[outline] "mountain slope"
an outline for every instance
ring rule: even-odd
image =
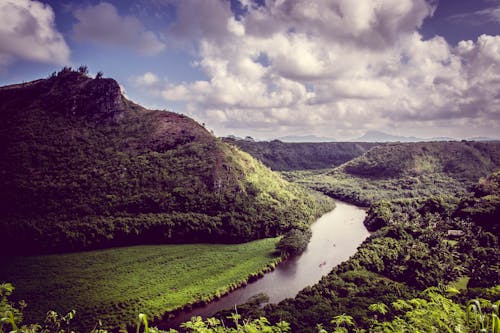
[[[237,242],[276,235],[294,227],[305,227],[319,208],[312,198],[299,187],[291,185],[250,157],[216,139],[204,128],[188,117],[170,112],[146,110],[121,96],[118,84],[112,79],[92,78],[66,68],[51,78],[0,88],[0,180],[3,185],[0,190],[0,246],[2,250],[15,252],[64,251],[143,243],[204,241],[209,242]],[[269,183],[255,182],[256,174],[264,175]]]
[[[287,173],[287,177],[295,182],[337,198],[361,205],[368,206],[378,200],[385,199],[412,198],[440,195],[457,196],[464,195],[479,179],[500,168],[500,142],[468,142],[461,142],[392,143],[378,146],[338,167],[325,170],[298,171]]]
[[[278,140],[274,140],[269,142],[255,142],[244,140],[238,140],[230,138],[224,138],[225,142],[232,143],[261,161],[273,170],[282,171],[329,168],[337,166],[363,154],[371,148],[380,144],[374,143],[334,142],[304,142],[300,143],[296,142],[282,142]]]
[[[359,157],[348,162],[342,167],[345,172],[355,176],[365,176],[375,178],[385,178],[407,176],[416,176],[424,174],[443,173],[458,179],[466,179],[474,182],[500,166],[500,142],[433,142],[431,143],[393,144],[376,147]]]

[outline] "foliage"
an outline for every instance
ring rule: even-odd
[[[416,176],[430,174],[443,173],[457,179],[467,179],[476,181],[500,166],[500,143],[496,142],[426,142],[424,143],[401,143],[389,144],[375,147],[363,155],[346,163],[342,168],[347,173],[354,176],[374,178],[399,178],[403,176]]]
[[[442,288],[433,287],[425,290],[416,297],[409,299],[398,299],[390,303],[377,303],[369,305],[368,309],[371,315],[368,319],[368,325],[365,329],[357,323],[352,316],[345,313],[335,316],[330,321],[331,333],[338,333],[359,332],[386,333],[421,332],[485,332],[498,333],[500,329],[499,311],[500,301],[493,302],[483,299],[472,299],[465,305],[459,304],[456,299],[459,290],[448,288],[445,293]],[[288,322],[281,320],[273,324],[265,317],[261,316],[255,319],[243,319],[237,310],[222,319],[212,317],[204,320],[199,316],[181,324],[179,330],[171,329],[164,331],[149,325],[148,316],[142,312],[138,314],[136,324],[136,332],[140,333],[143,325],[142,333],[178,333],[179,331],[189,333],[236,333],[243,332],[248,333],[267,332],[274,333],[289,332],[293,329]],[[54,311],[48,311],[44,324],[21,325],[21,321],[15,322],[11,311],[6,311],[0,315],[0,332],[4,332],[4,328],[12,328],[11,332],[28,333],[58,333],[73,332],[71,325],[76,313],[73,309],[67,315],[63,316]],[[108,333],[108,329],[99,322],[90,332],[94,333]],[[316,332],[327,333],[329,329],[325,329],[323,324],[315,324]]]
[[[367,207],[376,202],[383,199],[417,198],[442,195],[447,196],[465,196],[467,192],[477,181],[500,167],[500,142],[427,142],[425,143],[403,143],[380,145],[336,168],[310,171],[289,171],[284,174],[288,179],[336,198]],[[495,183],[488,179],[484,184]]]
[[[139,310],[143,311],[151,318],[158,318],[166,312],[188,305],[201,304],[220,297],[232,289],[245,284],[249,276],[258,276],[269,264],[272,268],[278,259],[274,253],[277,239],[266,239],[237,245],[220,245],[206,244],[182,245],[139,246],[60,255],[0,258],[0,280],[11,280],[16,286],[15,300],[25,299],[29,305],[24,312],[27,322],[40,322],[51,308],[63,314],[74,308],[79,314],[73,326],[90,330],[99,319],[105,327],[114,327],[127,323],[125,318],[133,318]],[[6,283],[0,290],[2,298],[0,311],[5,311],[8,304],[5,299],[12,291],[12,286]]]
[[[423,292],[421,297],[415,298],[408,300],[397,300],[390,305],[390,314],[393,320],[380,320],[375,317],[370,328],[371,332],[427,332],[463,332],[468,331],[467,326],[465,312],[461,306],[450,299],[442,295],[438,290],[432,288]]]
[[[301,291],[294,300],[286,300],[277,305],[265,306],[265,313],[272,321],[281,319],[289,321],[293,330],[303,332],[313,332],[316,324],[320,324],[323,329],[329,331],[346,329],[337,327],[330,323],[331,318],[344,314],[351,316],[359,329],[369,329],[373,323],[369,320],[376,315],[379,322],[386,326],[377,326],[379,331],[385,329],[404,333],[405,329],[396,330],[402,319],[392,322],[394,318],[384,311],[382,304],[388,305],[402,298],[414,298],[420,290],[430,287],[451,284],[461,280],[468,281],[467,288],[488,287],[499,285],[498,275],[500,271],[498,260],[499,251],[498,236],[484,228],[481,223],[459,214],[465,197],[439,195],[413,198],[400,198],[393,201],[383,193],[378,194],[384,199],[374,203],[368,210],[365,222],[368,228],[374,232],[358,249],[357,253],[326,276],[316,285]],[[494,299],[498,294],[487,294],[477,291],[485,289],[465,289],[465,295],[478,295]],[[411,316],[421,315],[421,320],[427,319],[424,310],[415,308]],[[452,238],[447,234],[449,229],[462,231],[462,236]],[[479,183],[491,183],[492,175]],[[314,171],[303,172],[313,179]],[[483,191],[480,195],[492,195]],[[484,188],[497,188],[495,185]]]
[[[276,247],[282,254],[287,255],[296,255],[302,253],[306,248],[308,244],[312,234],[309,229],[302,230],[296,229],[292,229],[286,233],[278,243]]]
[[[224,138],[223,141],[236,145],[242,150],[247,152],[264,163],[273,170],[282,171],[319,169],[336,167],[352,159],[361,155],[373,147],[381,144],[375,143],[360,142],[356,143],[350,142],[334,142],[312,143],[292,143],[282,142],[278,140],[257,142],[248,140],[241,140],[229,138]]]
[[[486,230],[494,234],[498,234],[500,230],[499,226],[500,216],[500,170],[480,179],[478,183],[473,187],[473,195],[463,198],[460,203],[455,215],[473,220],[478,225],[482,227]]]
[[[146,110],[122,97],[117,83],[111,79],[93,79],[86,76],[84,67],[78,73],[66,67],[53,77],[24,84],[0,88],[0,202],[0,251],[14,253],[60,252],[149,243],[216,242],[235,243],[279,235],[294,227],[304,227],[333,205],[324,200],[318,205],[313,196],[299,186],[290,184],[247,154],[218,140],[204,128],[188,117],[165,111]]]
[[[0,332],[3,332],[3,327],[6,325],[10,325],[14,329],[19,325],[23,318],[22,315],[22,311],[25,306],[25,302],[20,302],[19,308],[9,302],[8,297],[12,294],[14,290],[14,286],[10,283],[2,283],[0,286]]]

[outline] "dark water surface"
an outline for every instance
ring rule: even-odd
[[[262,278],[242,288],[236,290],[216,301],[202,307],[180,313],[174,318],[166,322],[162,322],[157,325],[161,328],[176,327],[181,323],[189,320],[193,316],[208,317],[223,309],[232,308],[236,305],[244,303],[251,297],[260,293],[264,293],[270,297],[270,303],[276,303],[286,298],[294,298],[299,291],[318,282],[322,277],[330,272],[332,268],[346,260],[355,253],[357,248],[369,235],[363,223],[366,214],[364,209],[336,200],[336,208],[320,217],[312,226],[312,237],[305,252],[300,256],[292,258],[281,264],[273,271],[267,274]]]

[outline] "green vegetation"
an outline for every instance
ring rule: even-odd
[[[247,154],[218,140],[202,126],[185,116],[165,111],[146,110],[125,99],[120,93],[118,84],[112,79],[92,79],[79,72],[64,69],[51,78],[14,86],[0,88],[0,199],[0,251],[14,253],[62,252],[150,243],[220,242],[233,243],[278,236],[292,228],[304,229],[319,215],[332,207],[331,202],[317,203],[309,193],[299,186],[290,184]]]
[[[220,296],[235,288],[245,284],[249,277],[261,275],[261,272],[272,268],[280,260],[274,250],[278,240],[273,238],[235,245],[194,244],[184,245],[139,246],[60,255],[0,258],[0,281],[8,280],[16,286],[15,300],[25,300],[29,305],[24,311],[27,322],[41,322],[48,310],[52,309],[63,314],[75,308],[79,319],[75,322],[81,329],[90,330],[100,319],[105,327],[116,327],[122,324],[132,324],[125,320],[131,320],[140,312],[144,312],[151,318],[159,318],[166,312],[172,311],[188,305],[202,304]]]
[[[500,295],[500,277],[498,235],[494,233],[497,223],[491,224],[483,221],[492,221],[498,210],[484,209],[484,202],[489,202],[498,192],[498,171],[481,180],[468,195],[461,198],[434,197],[380,201],[370,207],[366,222],[374,232],[360,247],[354,256],[335,268],[316,285],[305,288],[294,298],[260,308],[258,301],[239,307],[237,316],[245,319],[246,324],[265,319],[272,326],[286,321],[293,332],[316,332],[319,326],[323,332],[401,332],[417,330],[425,332],[437,331],[474,332],[484,329],[488,332],[497,332],[498,302]],[[227,318],[218,317],[220,321],[195,319],[181,328],[187,332],[237,330],[243,328],[231,326],[231,321],[213,326],[208,323],[219,323]],[[439,286],[451,286],[463,289],[459,295],[453,288],[450,294],[445,294]],[[463,231],[460,236],[448,234],[449,229]],[[470,216],[477,216],[479,211],[481,218],[474,220]],[[468,303],[468,299],[479,299],[472,302]]]
[[[370,332],[400,333],[407,332],[461,332],[466,333],[483,332],[498,333],[500,329],[500,322],[499,313],[500,301],[492,302],[482,299],[474,299],[463,305],[457,302],[456,295],[458,291],[449,287],[446,292],[439,288],[428,288],[415,298],[409,299],[399,299],[389,304],[381,303],[374,303],[367,307],[370,314],[369,325],[366,329],[359,327],[353,317],[345,313],[334,317],[330,322],[333,328],[331,333]],[[180,331],[191,333],[236,333],[263,332],[276,333],[291,332],[291,327],[287,321],[281,321],[273,324],[265,317],[251,320],[243,319],[241,315],[236,312],[228,315],[224,319],[194,317],[189,321],[180,325]],[[49,311],[43,324],[35,324],[27,325],[22,323],[21,312],[10,304],[7,299],[9,292],[5,293],[5,289],[13,289],[10,284],[0,285],[0,332],[4,333],[4,328],[9,329],[13,332],[26,333],[61,333],[73,331],[72,322],[76,311],[72,311],[63,316],[54,311]],[[148,317],[145,313],[140,313],[136,322],[136,332],[140,333],[143,326],[143,333],[179,333],[174,329],[163,331],[149,325]],[[91,332],[96,333],[109,333],[102,325],[96,325]],[[316,324],[316,332],[323,333],[329,333],[322,324]],[[17,318],[14,313],[18,314]]]
[[[423,175],[416,177],[411,176],[398,178],[388,178],[374,179],[363,177],[356,177],[348,174],[339,169],[332,170],[300,171],[292,171],[284,173],[285,178],[289,180],[323,193],[332,197],[352,203],[360,206],[369,207],[371,204],[384,199],[392,199],[422,197],[441,195],[455,195],[460,196],[466,194],[467,185],[472,182],[462,182],[443,174],[437,174]]]
[[[376,146],[366,153],[334,169],[329,169],[285,172],[284,176],[289,180],[316,190],[336,198],[367,207],[376,202],[383,199],[391,199],[425,197],[441,195],[458,197],[466,195],[468,191],[479,179],[500,168],[500,142],[427,142],[425,143],[401,143]]]
[[[287,232],[279,242],[276,248],[281,251],[282,254],[287,255],[296,255],[302,253],[306,249],[310,239],[312,235],[311,231],[309,229],[305,230],[292,229]]]
[[[303,290],[292,300],[285,300],[276,305],[268,305],[256,315],[265,316],[273,322],[284,320],[289,322],[294,332],[314,332],[317,324],[327,331],[354,331],[362,329],[372,332],[402,332],[416,330],[428,332],[435,330],[440,331],[462,325],[464,332],[472,331],[466,321],[466,299],[481,298],[481,304],[490,304],[500,297],[500,276],[498,236],[498,205],[494,204],[500,183],[499,171],[484,178],[463,197],[432,196],[391,200],[387,197],[370,205],[365,223],[373,233],[358,249],[357,253],[347,261],[335,268],[317,284]],[[447,285],[463,288],[462,296],[449,300],[435,294],[420,295],[426,288]],[[352,327],[339,325],[339,321],[345,313],[353,322]],[[458,235],[449,234],[448,230],[459,230]],[[254,309],[251,316],[256,317]]]
[[[275,140],[268,142],[258,142],[228,138],[222,138],[225,142],[233,144],[260,160],[267,166],[276,171],[285,171],[315,169],[330,168],[338,166],[350,160],[363,154],[371,148],[383,144],[379,143],[355,142],[336,142],[314,143],[288,143]]]
[[[38,257],[4,256],[1,260],[0,279],[14,282],[19,292],[13,295],[15,300],[27,299],[29,308],[9,302],[13,287],[7,283],[0,286],[0,328],[17,331],[23,317],[40,322],[49,308],[59,312],[49,312],[45,324],[21,328],[21,332],[68,332],[76,308],[76,327],[90,329],[101,319],[106,326],[115,328],[144,311],[139,319],[148,333],[147,318],[155,318],[180,307],[201,304],[219,296],[272,268],[276,262],[275,245],[284,255],[298,253],[307,245],[310,221],[333,206],[331,201],[303,189],[300,184],[337,198],[369,207],[365,224],[372,234],[350,259],[336,267],[317,284],[304,289],[294,298],[260,308],[263,297],[254,299],[227,318],[194,319],[180,328],[189,332],[351,332],[405,332],[409,331],[498,332],[498,299],[500,295],[499,231],[500,211],[500,142],[442,142],[376,145],[286,145],[276,141],[257,146],[264,162],[286,171],[283,178],[232,144],[218,140],[189,118],[172,113],[146,110],[123,98],[115,81],[106,78],[89,79],[84,68],[78,72],[65,69],[48,79],[0,89],[0,201],[0,253],[54,252],[148,243],[237,242],[284,235],[280,241],[274,238],[238,245],[211,245],[147,246]],[[297,167],[329,167],[323,170],[295,171]]]
[[[470,280],[471,279],[467,276],[465,276],[461,278],[455,283],[451,285],[458,290],[466,290],[467,288],[468,283]]]

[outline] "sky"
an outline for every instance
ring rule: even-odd
[[[474,137],[500,137],[500,0],[134,0],[83,1],[61,0],[0,0],[0,86],[46,77],[65,66],[87,65],[92,75],[102,70],[104,76],[116,79],[128,98],[146,107],[183,113],[204,124],[218,136],[234,135],[268,139],[285,136],[313,135],[348,140],[373,130],[404,136],[469,138]]]

